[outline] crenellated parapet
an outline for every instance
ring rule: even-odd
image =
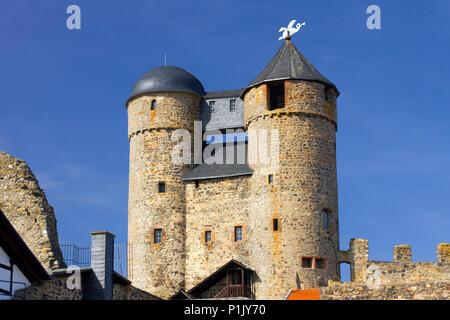
[[[442,243],[437,246],[437,258],[436,262],[412,262],[412,253],[411,246],[407,245],[398,245],[393,248],[393,261],[373,261],[369,259],[369,255],[368,240],[362,239],[351,239],[348,250],[338,252],[339,263],[349,263],[351,267],[351,282],[365,283],[369,286],[379,286],[406,283],[414,283],[423,281],[436,282],[450,282],[450,244]]]

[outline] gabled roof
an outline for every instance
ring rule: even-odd
[[[246,92],[252,88],[260,84],[280,80],[286,80],[291,79],[300,80],[317,81],[335,89],[338,95],[339,92],[333,83],[318,72],[315,68],[302,54],[293,44],[289,39],[286,39],[283,45],[265,68],[243,91],[241,95],[241,100]]]
[[[0,209],[0,246],[12,260],[15,265],[17,266],[30,282],[36,281],[40,283],[44,280],[48,280],[49,276],[47,272],[17,232],[13,226]]]
[[[182,289],[180,289],[180,290],[168,299],[169,300],[193,300],[194,298],[184,290]]]
[[[217,280],[219,280],[226,275],[227,270],[237,268],[241,268],[250,272],[254,272],[254,270],[243,264],[233,259],[232,259],[202,281],[186,293],[193,296],[199,296],[202,291],[210,287],[215,284]]]

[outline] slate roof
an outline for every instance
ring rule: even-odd
[[[249,272],[255,273],[255,271],[244,264],[236,260],[232,259],[218,269],[203,280],[187,292],[191,296],[201,296],[201,292],[202,292],[213,285],[217,283],[217,280],[220,280],[221,277],[226,276],[228,270],[236,268],[241,268]]]
[[[226,164],[226,148],[223,148],[223,158],[224,156],[223,164],[219,164],[215,163],[211,164],[203,163],[195,167],[190,171],[185,174],[181,179],[185,181],[198,180],[219,178],[239,176],[247,175],[251,175],[254,171],[247,165],[247,144],[245,144],[245,161],[240,161],[245,163],[239,165],[237,160],[238,150],[237,145],[234,146],[234,153],[235,159],[234,164]]]
[[[279,50],[262,72],[242,91],[241,98],[242,100],[245,93],[252,88],[262,83],[280,80],[292,79],[301,80],[317,81],[335,89],[339,93],[334,84],[318,72],[315,68],[302,54],[293,44],[288,38]]]
[[[236,98],[240,97],[241,94],[244,89],[236,89],[232,90],[226,90],[218,91],[208,92],[204,95],[204,99],[207,100],[221,98],[232,98],[236,97]]]
[[[160,66],[150,70],[141,77],[134,85],[132,89],[131,95],[127,102],[132,98],[141,94],[153,92],[180,92],[191,93],[203,96],[205,92],[204,88],[200,81],[192,74],[181,68],[173,66]]]

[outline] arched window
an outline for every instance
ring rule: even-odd
[[[151,110],[155,110],[156,108],[156,100],[152,100],[151,105]]]
[[[328,229],[329,225],[329,211],[325,209],[322,210],[323,225],[324,229]]]

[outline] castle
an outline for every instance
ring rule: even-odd
[[[182,289],[190,291],[199,285],[205,289],[197,297],[225,297],[231,295],[221,291],[225,284],[241,284],[246,296],[258,299],[283,299],[290,289],[326,286],[329,280],[339,281],[339,231],[335,136],[337,128],[336,102],[339,92],[335,85],[317,71],[287,37],[283,45],[262,72],[244,89],[206,93],[200,81],[185,70],[171,66],[160,66],[149,71],[136,82],[126,104],[128,115],[128,135],[130,147],[128,240],[130,244],[129,259],[133,263],[128,277],[137,287],[167,299]],[[268,138],[268,157],[272,160],[277,157],[277,166],[268,167],[258,162],[254,164],[244,161],[232,163],[207,163],[208,155],[202,164],[173,162],[172,153],[178,142],[173,136],[175,131],[183,128],[194,135],[195,121],[202,121],[202,132],[213,132],[216,138],[228,129],[241,129],[246,132],[276,132],[279,144]],[[234,143],[237,150],[240,144],[250,150],[258,143],[249,134],[248,143],[241,139]],[[213,279],[208,278],[222,268],[229,268]],[[204,148],[221,143],[219,138],[210,144],[204,143]],[[219,158],[226,157],[228,150],[220,153]],[[214,150],[207,154],[214,158]]]
[[[348,250],[340,250],[339,239],[336,169],[336,99],[339,93],[336,87],[319,73],[294,46],[288,36],[283,45],[261,74],[244,89],[206,93],[200,81],[182,68],[164,66],[152,69],[137,82],[127,103],[130,147],[128,279],[132,282],[113,271],[114,249],[114,236],[107,232],[92,232],[91,267],[82,268],[82,287],[75,290],[67,286],[69,275],[59,244],[55,215],[27,162],[0,151],[0,219],[3,211],[11,226],[3,220],[2,228],[6,228],[29,247],[27,256],[34,261],[38,259],[49,275],[40,267],[43,279],[20,291],[19,298],[46,300],[61,299],[210,299],[214,298],[287,299],[450,299],[450,244],[442,243],[437,246],[435,262],[413,262],[411,246],[398,244],[393,250],[393,261],[374,261],[369,259],[369,245],[366,239],[351,239]],[[339,266],[343,263],[350,264],[351,282],[340,282]],[[269,161],[254,161],[255,148],[257,154],[262,150]],[[180,140],[194,143],[180,149]],[[2,269],[8,269],[4,253]],[[205,142],[199,145],[195,143],[197,136]]]

